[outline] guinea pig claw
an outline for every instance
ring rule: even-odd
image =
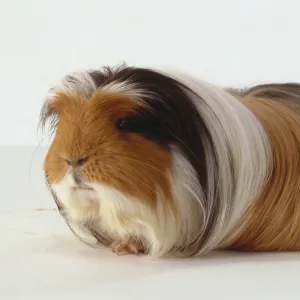
[[[138,245],[135,244],[135,243],[128,241],[124,242],[113,242],[110,246],[113,252],[120,256],[121,255],[131,254],[138,255],[140,252]]]

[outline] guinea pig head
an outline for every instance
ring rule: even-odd
[[[197,237],[191,229],[200,219],[199,199],[201,194],[197,175],[189,161],[188,156],[193,158],[191,149],[187,150],[187,156],[181,155],[180,144],[185,145],[184,138],[193,133],[193,127],[183,135],[179,131],[184,132],[186,124],[179,119],[173,120],[172,114],[182,114],[179,108],[173,109],[160,99],[153,104],[143,93],[133,90],[116,87],[99,87],[89,95],[79,92],[75,89],[62,89],[46,102],[43,110],[42,121],[50,121],[54,130],[54,138],[47,154],[44,166],[47,181],[56,199],[57,204],[65,218],[71,222],[85,226],[94,232],[94,236],[104,236],[108,244],[134,239],[142,242],[146,251],[157,256],[187,244]]]
[[[144,134],[151,134],[150,130],[156,130],[152,127],[147,129],[151,120],[141,115],[143,109],[147,112],[147,108],[139,108],[136,102],[128,97],[116,94],[109,94],[100,92],[94,94],[92,98],[88,100],[79,95],[73,94],[59,94],[53,101],[52,106],[58,118],[56,133],[45,162],[45,169],[51,185],[62,185],[74,191],[95,191],[100,187],[110,187],[127,196],[132,197],[150,207],[155,207],[157,201],[156,196],[158,184],[165,197],[169,198],[170,184],[168,177],[168,172],[171,166],[171,160],[167,150],[160,144],[147,138]]]

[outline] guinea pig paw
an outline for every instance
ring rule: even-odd
[[[110,247],[116,254],[120,256],[121,255],[132,254],[137,255],[142,252],[140,248],[138,243],[133,241],[126,241],[122,242],[116,241],[110,245]]]

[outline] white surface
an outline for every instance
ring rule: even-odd
[[[242,254],[232,253],[216,254],[198,259],[178,260],[154,260],[142,257],[117,256],[106,249],[93,249],[81,243],[71,234],[57,211],[53,210],[54,205],[43,183],[41,165],[45,149],[41,149],[34,154],[35,147],[1,147],[0,152],[1,161],[0,178],[2,192],[0,200],[0,300],[34,300],[53,299],[57,300],[78,299],[98,300],[115,299],[151,299],[155,300],[166,299],[202,299],[285,300],[300,300],[300,257],[300,253],[272,254]],[[29,169],[32,176],[29,184]]]
[[[249,1],[233,0],[153,0],[149,1],[131,0],[84,0],[1,0],[0,5],[0,33],[1,39],[0,56],[1,108],[0,117],[0,144],[36,144],[37,137],[36,130],[37,120],[44,96],[49,87],[59,78],[67,72],[83,68],[95,68],[108,64],[117,64],[123,61],[133,64],[154,67],[175,66],[214,82],[229,85],[245,85],[264,81],[285,80],[300,81],[299,55],[300,51],[299,33],[300,23],[299,13],[300,7],[300,0],[253,0]]]
[[[2,241],[0,245],[1,262],[0,275],[0,299],[28,300],[43,299],[132,299],[184,299],[188,298],[197,299],[221,299],[266,300],[270,299],[299,300],[300,292],[299,277],[300,265],[299,254],[267,254],[263,255],[255,254],[217,254],[199,259],[170,261],[152,260],[140,257],[118,256],[106,250],[95,250],[82,244],[69,235],[62,221],[56,212],[43,211],[6,214],[2,214],[0,220]]]

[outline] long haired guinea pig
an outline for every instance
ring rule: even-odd
[[[184,74],[166,73],[149,69],[123,66],[75,73],[65,77],[59,85],[52,88],[42,110],[41,121],[43,125],[49,123],[54,136],[45,160],[44,166],[47,182],[61,213],[74,233],[84,240],[83,234],[94,238],[87,243],[99,243],[111,248],[118,254],[129,253],[134,254],[143,253],[157,257],[168,256],[191,257],[214,250],[269,251],[283,251],[300,250],[300,84],[275,84],[256,86],[245,90],[224,89],[196,79]]]

